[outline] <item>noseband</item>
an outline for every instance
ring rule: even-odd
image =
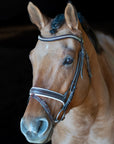
[[[75,35],[69,34],[66,35],[62,35],[54,37],[47,38],[39,36],[38,37],[38,38],[40,41],[49,42],[65,39],[70,38],[77,40],[81,45],[81,49],[79,53],[78,58],[76,69],[74,76],[74,77],[69,88],[65,93],[66,94],[61,94],[54,91],[53,91],[46,89],[38,87],[32,87],[30,90],[30,98],[32,98],[39,102],[44,109],[45,111],[48,115],[50,119],[53,123],[57,123],[64,119],[65,117],[65,113],[67,109],[67,108],[71,101],[73,97],[76,87],[79,77],[80,74],[82,79],[83,77],[83,67],[84,57],[86,58],[88,74],[91,79],[91,74],[89,62],[89,58],[88,55],[83,46],[83,39]],[[53,99],[62,103],[62,108],[58,113],[55,119],[53,117],[51,114],[50,108],[49,107],[46,103],[41,97],[50,98],[48,99]]]

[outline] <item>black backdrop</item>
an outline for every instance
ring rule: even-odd
[[[0,5],[0,73],[1,71],[0,80],[0,139],[0,143],[7,144],[5,143],[12,144],[28,144],[24,137],[20,131],[20,120],[23,114],[26,107],[28,97],[28,93],[31,86],[32,80],[32,74],[31,65],[28,56],[31,49],[35,46],[37,39],[38,32],[36,27],[30,22],[26,8],[29,1],[27,0],[1,0]],[[102,1],[95,0],[91,1],[85,0],[87,1],[81,0],[72,0],[72,2],[75,6],[86,18],[90,25],[111,35],[114,36],[114,31],[113,24],[114,26],[113,10],[112,5],[113,7],[113,1]],[[63,13],[67,2],[67,0],[32,0],[41,10],[45,14],[53,18],[56,14]]]

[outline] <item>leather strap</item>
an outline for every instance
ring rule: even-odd
[[[56,100],[60,102],[64,105],[66,98],[66,96],[61,94],[54,91],[53,91],[46,89],[38,87],[32,87],[30,90],[30,95],[34,95],[32,94],[39,96],[40,97],[44,97]]]
[[[33,94],[34,95],[30,95],[29,99],[32,98],[39,102],[49,117],[52,122],[55,123],[55,122],[51,114],[51,112],[49,108],[49,107],[44,100],[37,96]]]
[[[48,42],[60,40],[68,38],[71,38],[76,40],[80,42],[81,44],[82,38],[79,37],[75,35],[71,34],[64,34],[66,35],[62,35],[53,37],[50,37],[46,38],[48,37],[43,37],[39,35],[38,38],[40,40],[46,42]]]

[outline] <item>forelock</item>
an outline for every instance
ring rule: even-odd
[[[60,14],[58,15],[52,20],[51,24],[51,28],[50,32],[51,34],[55,34],[60,27],[65,23],[65,19],[64,14]]]

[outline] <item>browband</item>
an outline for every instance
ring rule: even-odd
[[[63,35],[52,37],[48,37],[48,38],[40,36],[39,34],[38,38],[39,40],[47,42],[55,41],[64,39],[69,38],[75,39],[76,40],[80,42],[80,43],[83,42],[82,38],[79,37],[75,35],[71,34],[65,34],[67,35]]]

